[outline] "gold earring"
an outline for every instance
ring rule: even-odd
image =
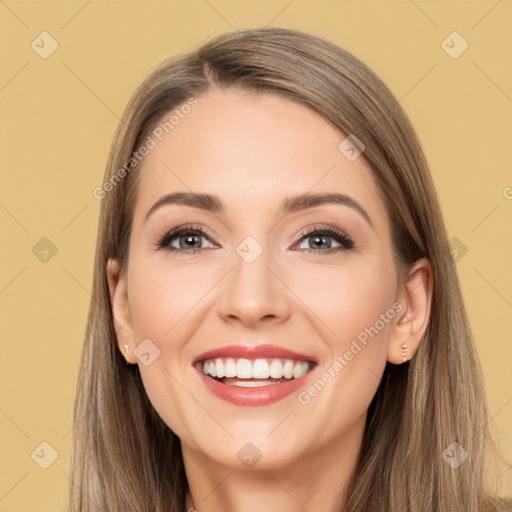
[[[128,351],[129,345],[124,345],[124,350],[126,353],[126,355],[125,360],[127,365],[131,365],[133,366],[137,364],[138,363],[132,363],[132,362],[128,360]]]
[[[401,345],[402,352],[401,353],[403,359],[404,364],[408,359],[408,357],[407,357],[409,353],[408,347],[406,343],[405,343]]]
[[[127,365],[131,365],[134,363],[131,363],[128,359],[128,355],[129,345],[124,345],[125,350],[126,354],[125,361],[126,359],[126,363]]]

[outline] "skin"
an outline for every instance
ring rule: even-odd
[[[338,510],[342,503],[343,489],[360,449],[367,409],[377,388],[386,363],[402,364],[401,345],[406,342],[412,358],[425,331],[430,311],[432,277],[428,261],[418,260],[406,281],[399,283],[392,255],[389,219],[364,154],[351,162],[337,148],[345,136],[322,117],[306,107],[278,95],[234,90],[213,90],[198,99],[198,105],[146,156],[142,167],[130,241],[130,255],[126,272],[120,272],[116,261],[110,261],[107,269],[119,348],[129,362],[138,363],[148,398],[167,425],[180,437],[191,495],[187,497],[187,508],[193,505],[200,512]],[[230,404],[208,392],[191,361],[205,351],[245,341],[256,345],[266,342],[314,356],[318,362],[312,382],[319,378],[361,333],[397,302],[403,307],[308,404],[299,403],[296,392],[272,405],[247,408]],[[373,228],[357,210],[345,205],[327,204],[284,215],[279,208],[284,197],[304,193],[343,193],[355,199],[369,214]],[[198,237],[204,251],[177,254],[154,246],[161,236],[171,229],[190,222],[208,230],[207,237]],[[165,205],[144,219],[149,209],[163,195],[178,191],[216,194],[225,206],[225,213],[217,214],[182,205]],[[337,227],[355,240],[354,249],[331,253],[340,243],[330,237],[331,248],[313,243],[315,236],[296,240],[304,227]],[[263,247],[263,253],[250,265],[236,253],[237,246],[250,234]],[[160,356],[147,367],[135,358],[134,349],[147,337],[160,349]],[[245,467],[236,453],[249,441],[263,454],[252,468]],[[299,248],[317,249],[318,254]],[[179,237],[171,243],[179,248]]]

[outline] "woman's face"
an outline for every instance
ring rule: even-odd
[[[137,361],[149,399],[165,423],[181,438],[184,452],[227,466],[258,463],[259,468],[273,468],[358,444],[363,431],[367,409],[376,390],[386,362],[391,333],[401,307],[397,302],[398,284],[392,253],[389,219],[367,161],[342,143],[346,137],[323,118],[304,106],[278,95],[216,90],[198,98],[195,107],[158,140],[143,162],[134,210],[127,272],[117,284],[114,306],[120,346],[128,342],[131,359]],[[237,376],[220,382],[204,375],[204,358],[214,375],[236,371]],[[310,202],[293,198],[331,195],[332,201]],[[217,364],[211,351],[228,347]],[[248,383],[248,371],[256,375],[254,388],[240,385]],[[250,349],[266,345],[262,353],[243,352],[239,347]],[[167,235],[171,230],[185,226],[183,234]],[[281,381],[264,379],[270,370]],[[208,200],[192,199],[196,195],[208,195]],[[183,194],[178,202],[170,200],[177,193]]]

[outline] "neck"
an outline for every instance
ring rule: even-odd
[[[259,512],[263,510],[278,510],[282,512],[304,512],[304,510],[322,510],[326,512],[340,512],[343,508],[345,487],[356,463],[361,444],[363,430],[359,429],[350,435],[339,435],[343,438],[335,445],[329,444],[311,454],[301,456],[278,467],[263,464],[263,457],[254,467],[240,469],[240,463],[228,466],[224,466],[204,457],[182,444],[185,467],[191,493],[187,495],[186,512],[211,512],[221,510],[225,512]]]

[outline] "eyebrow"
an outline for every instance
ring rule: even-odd
[[[355,200],[349,196],[337,193],[319,194],[307,194],[298,195],[287,198],[281,203],[281,209],[284,214],[300,211],[317,206],[327,204],[335,204],[347,206],[357,211],[370,225],[374,230],[374,225],[367,211]],[[216,195],[188,192],[177,192],[163,196],[156,201],[148,211],[145,217],[145,221],[158,209],[166,205],[182,205],[200,209],[216,214],[224,213],[225,209],[220,199]]]

